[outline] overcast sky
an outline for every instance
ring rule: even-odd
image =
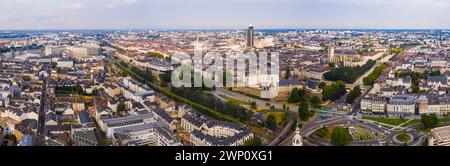
[[[0,0],[0,29],[120,29],[137,28],[160,29],[210,29],[235,28],[242,29],[251,24],[260,29],[265,28],[391,28],[438,28],[450,29],[450,0]]]

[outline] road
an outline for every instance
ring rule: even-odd
[[[39,111],[38,122],[38,126],[37,135],[40,136],[45,135],[45,129],[46,111],[46,105],[48,97],[47,90],[48,78],[44,77],[43,80],[42,90],[41,95]]]
[[[313,136],[313,133],[324,126],[348,125],[353,126],[361,126],[371,131],[383,134],[383,138],[376,138],[372,140],[368,141],[354,141],[350,142],[349,146],[382,146],[389,142],[389,145],[402,146],[405,144],[397,141],[395,138],[398,134],[405,132],[411,136],[412,136],[412,140],[406,144],[409,146],[420,146],[425,139],[427,135],[421,132],[416,132],[416,126],[411,126],[407,128],[403,131],[393,131],[389,129],[371,122],[363,120],[348,116],[342,116],[340,117],[332,118],[325,120],[318,121],[307,123],[303,126],[301,130],[301,134],[304,140],[304,145],[309,146],[331,146],[329,140],[325,139],[318,138]],[[289,135],[286,139],[282,141],[280,145],[289,146],[294,135],[294,134]]]
[[[269,143],[268,146],[275,146],[279,144],[286,136],[292,128],[293,124],[294,125],[296,121],[297,123],[297,118],[292,112],[284,110],[270,110],[272,111],[268,111],[260,112],[263,114],[269,112],[283,112],[288,114],[291,118],[291,119],[287,125],[284,128],[273,141]]]
[[[355,103],[353,106],[352,111],[348,114],[351,115],[356,116],[356,114],[360,111],[361,107],[360,108],[361,102],[361,101],[364,97],[365,96],[372,90],[373,86],[373,85],[369,87],[364,87],[363,83],[362,83],[363,78],[370,74],[374,69],[375,67],[379,66],[384,63],[387,62],[395,56],[395,54],[391,54],[389,55],[384,57],[376,63],[373,68],[372,68],[370,72],[366,72],[366,76],[362,77],[359,78],[357,82],[354,83],[357,84],[361,83],[361,87],[366,90],[353,102]],[[360,80],[361,82],[359,82]]]

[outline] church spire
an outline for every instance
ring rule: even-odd
[[[297,125],[295,133],[295,136],[293,137],[292,144],[294,146],[303,146],[303,140],[300,134],[300,130],[299,125]]]

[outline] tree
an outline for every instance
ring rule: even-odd
[[[251,102],[251,109],[255,110],[256,108],[257,110],[257,106],[256,102]]]
[[[128,77],[128,73],[124,71],[121,73],[122,78],[123,77]]]
[[[239,121],[243,122],[247,122],[250,120],[252,113],[245,108],[237,104],[230,102],[223,102],[225,101],[219,99],[213,95],[208,93],[205,93],[202,89],[184,88],[178,88],[172,87],[170,91],[180,97],[184,98],[195,103],[201,104],[203,106],[217,111],[223,114],[231,116],[238,119]],[[216,115],[210,114],[208,115],[212,116]],[[196,108],[199,109],[203,109],[201,108]],[[220,119],[220,117],[216,118]],[[176,99],[179,100],[181,99]]]
[[[23,81],[31,81],[31,77],[29,76],[22,76]]]
[[[124,102],[120,102],[117,107],[117,112],[119,116],[122,116],[125,110],[126,110],[126,106]]]
[[[270,114],[267,118],[266,122],[267,126],[267,128],[272,129],[270,130],[274,130],[276,127],[276,119],[274,115],[272,114]]]
[[[15,142],[14,143],[18,142],[17,141],[17,137],[13,134],[7,134],[7,136],[6,134],[4,138]]]
[[[289,79],[291,76],[291,72],[289,67],[286,67],[285,79]]]
[[[164,55],[158,52],[153,52],[149,51],[151,52],[147,52],[148,55],[161,59],[164,59]]]
[[[100,146],[110,146],[111,144],[111,142],[107,139],[102,139],[99,143]]]
[[[429,72],[429,76],[441,76],[441,74],[440,70],[435,70],[437,71],[434,71],[430,73]]]
[[[345,84],[345,83],[341,81],[337,81],[337,82],[330,85],[325,86],[322,93],[323,95],[323,99],[324,101],[328,100],[332,100],[333,101],[338,99],[343,95],[346,93]]]
[[[249,140],[244,143],[244,146],[261,146],[262,144],[262,142],[260,138],[258,137],[254,137],[254,138]]]
[[[414,85],[411,86],[412,93],[419,93],[420,92],[420,88],[418,86]]]
[[[327,80],[334,81],[344,81],[347,83],[353,83],[356,81],[358,77],[362,75],[367,71],[371,69],[375,64],[375,61],[371,60],[369,60],[366,64],[362,66],[352,67],[345,67],[333,68],[328,72],[324,74],[324,78]]]
[[[321,101],[320,97],[316,96],[314,96],[310,99],[311,105],[315,108],[320,108]]]
[[[355,87],[351,90],[347,96],[346,102],[352,104],[356,98],[358,98],[362,93],[361,94],[361,90],[360,86],[357,86]]]
[[[288,103],[294,103],[300,101],[299,90],[298,88],[294,88],[291,92],[290,96],[288,98]]]
[[[383,65],[376,67],[371,74],[364,78],[363,81],[364,85],[373,85],[378,78],[381,74],[387,67],[387,66],[383,64]]]
[[[393,54],[397,55],[404,51],[406,49],[403,47],[398,47],[391,45],[389,49],[390,53]]]
[[[288,98],[288,103],[297,103],[297,102],[305,100],[306,93],[305,89],[293,88],[289,97]]]
[[[423,125],[423,128],[429,130],[427,129],[432,129],[438,126],[439,122],[439,120],[436,115],[436,114],[427,115],[423,114],[422,116],[421,114],[421,121]]]
[[[0,47],[0,53],[3,53],[11,51],[11,48],[6,47],[2,47],[1,49]]]
[[[331,139],[331,144],[338,146],[343,146],[348,145],[351,139],[350,133],[349,133],[348,129],[346,129],[342,127],[335,127],[332,132]]]
[[[101,89],[94,88],[92,91],[92,95],[94,95],[94,96],[99,94],[100,92],[104,92],[104,88],[99,88]]]
[[[319,84],[319,88],[322,89],[327,85],[325,82],[320,82]]]
[[[299,101],[303,101],[306,100],[306,91],[303,87],[301,90],[300,88],[298,92],[299,100]]]
[[[307,121],[309,117],[309,105],[306,101],[302,101],[300,104],[298,112],[300,119],[304,120],[302,121]]]
[[[129,68],[129,65],[126,63],[122,61],[122,62],[119,63],[126,68]]]
[[[171,81],[172,72],[166,72],[160,75],[160,77],[162,82],[166,83],[170,83]]]
[[[84,92],[82,86],[80,84],[76,84],[74,91],[78,93],[78,94],[82,94]]]

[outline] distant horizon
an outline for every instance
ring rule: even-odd
[[[38,28],[34,29],[30,28],[31,29],[0,29],[0,32],[15,31],[92,31],[90,30],[99,31],[108,31],[115,30],[113,31],[130,30],[136,30],[141,31],[145,30],[154,31],[190,31],[190,30],[194,31],[198,30],[199,31],[205,31],[212,30],[210,31],[223,30],[246,30],[246,28],[85,28],[61,29],[57,28],[51,29],[53,28],[43,29]],[[257,31],[272,30],[369,30],[367,31],[376,30],[408,30],[406,31],[415,30],[421,31],[424,30],[450,30],[450,28],[257,28],[255,25],[255,30]]]

